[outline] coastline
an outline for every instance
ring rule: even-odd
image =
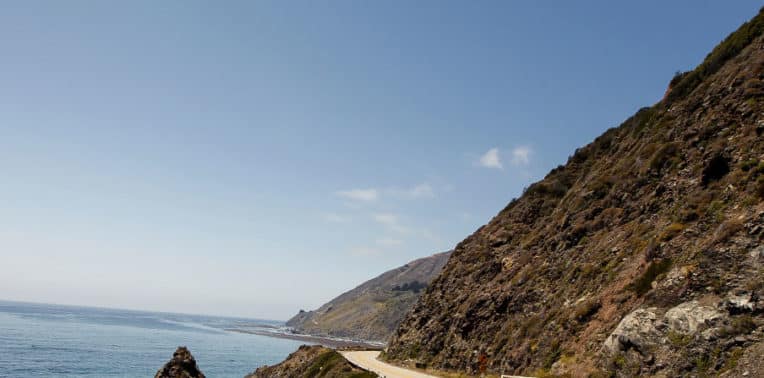
[[[264,336],[278,338],[301,341],[312,343],[335,349],[353,349],[376,350],[382,350],[385,344],[366,341],[359,341],[321,336],[282,332],[277,332],[253,329],[251,330],[232,328],[225,328],[226,331]]]

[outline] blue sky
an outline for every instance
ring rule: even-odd
[[[285,319],[301,308],[312,308],[371,277],[412,259],[449,249],[486,222],[531,183],[609,127],[616,126],[635,111],[660,99],[674,71],[693,68],[717,43],[760,9],[757,1],[643,1],[637,2],[585,1],[575,5],[550,1],[456,2],[432,1],[198,2],[194,1],[68,2],[3,2],[0,15],[0,163],[4,178],[0,188],[0,298],[5,299]]]

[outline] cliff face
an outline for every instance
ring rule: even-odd
[[[314,311],[302,311],[287,322],[287,325],[301,332],[313,335],[324,335],[372,341],[386,341],[397,326],[419,297],[426,286],[441,271],[451,252],[445,252],[415,260],[401,267],[386,272],[335,298]]]
[[[583,376],[668,376],[757,373],[763,356],[764,294],[764,118],[764,16],[762,12],[716,47],[696,70],[675,77],[665,98],[654,106],[646,108],[576,152],[564,166],[557,167],[457,246],[442,273],[435,279],[393,335],[386,355],[389,360],[451,370]]]
[[[310,378],[315,377],[338,378],[376,378],[376,374],[364,371],[353,367],[344,357],[334,350],[319,346],[314,346],[302,345],[297,351],[291,354],[282,362],[273,366],[264,366],[259,368],[251,374],[244,378]]]

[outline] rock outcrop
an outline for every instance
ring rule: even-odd
[[[201,372],[196,363],[196,361],[190,352],[185,346],[180,346],[173,354],[173,358],[155,373],[155,378],[205,378],[205,375]]]
[[[376,374],[364,371],[353,366],[339,353],[331,349],[315,345],[314,346],[302,345],[297,351],[291,354],[282,362],[276,365],[270,366],[263,366],[244,378],[311,378],[315,377],[338,378],[376,378]]]
[[[348,338],[358,340],[382,342],[386,341],[404,317],[411,309],[425,288],[442,269],[448,259],[450,252],[445,252],[412,261],[403,266],[386,272],[335,298],[314,311],[301,311],[286,323],[298,332],[312,335]]]
[[[482,371],[505,374],[590,376],[692,376],[753,374],[762,360],[764,273],[764,13],[760,13],[717,46],[695,70],[675,76],[663,101],[641,110],[618,127],[610,129],[529,188],[485,225],[457,245],[444,269],[428,288],[391,338],[386,358],[401,363],[471,373]]]

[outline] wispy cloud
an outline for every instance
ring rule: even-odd
[[[372,215],[373,220],[389,228],[390,230],[401,233],[405,233],[409,231],[407,228],[401,225],[398,218],[395,214],[387,213],[376,213]]]
[[[435,196],[433,189],[428,183],[423,183],[418,185],[417,185],[407,191],[408,196],[412,198],[431,198]]]
[[[356,189],[336,191],[336,195],[337,195],[343,198],[355,201],[368,202],[373,202],[377,200],[379,196],[378,190],[374,188],[367,189]]]
[[[381,238],[376,240],[376,244],[382,246],[388,247],[399,246],[403,244],[403,241],[399,239],[389,238]]]
[[[357,256],[372,256],[376,255],[380,253],[380,250],[375,248],[365,247],[355,247],[350,249],[349,253],[352,255]]]
[[[503,169],[503,167],[499,154],[498,148],[491,148],[485,153],[481,156],[477,164],[483,167],[498,169]]]
[[[511,160],[511,164],[517,166],[524,165],[528,165],[530,162],[530,158],[533,152],[531,148],[527,146],[518,146],[511,151],[512,158]]]
[[[390,196],[402,199],[407,199],[411,200],[416,199],[435,198],[435,192],[432,186],[428,183],[422,183],[412,187],[403,189],[395,188],[389,189],[385,191],[385,194],[389,194]]]

